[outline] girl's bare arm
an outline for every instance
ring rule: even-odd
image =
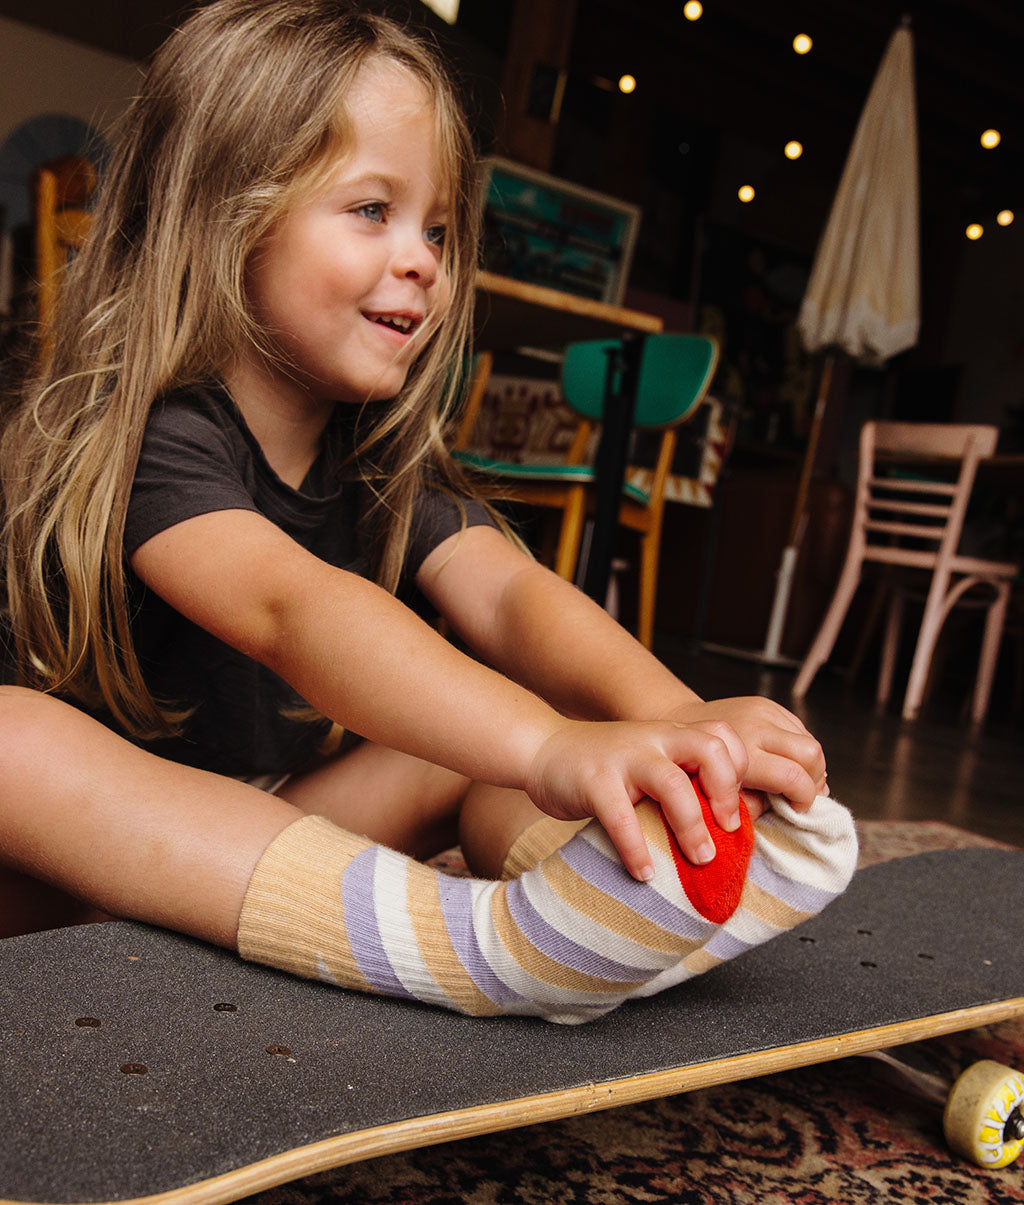
[[[669,719],[703,727],[726,741],[741,781],[750,788],[782,794],[804,808],[825,788],[825,762],[820,746],[796,716],[772,700],[756,697],[703,701],[584,594],[525,556],[492,528],[474,527],[448,540],[427,558],[418,584],[479,654],[506,674],[522,682],[568,714],[590,719]]]
[[[180,613],[280,675],[322,712],[371,739],[488,783],[525,788],[542,808],[563,819],[596,814],[611,835],[630,870],[641,877],[649,863],[632,806],[646,794],[660,800],[686,854],[699,861],[708,836],[686,771],[699,771],[707,792],[722,814],[736,806],[736,771],[726,745],[711,731],[672,721],[594,724],[567,719],[527,687],[459,652],[394,598],[366,580],[319,561],[258,513],[228,510],[191,518],[153,537],[136,552],[131,563],[141,579]]]

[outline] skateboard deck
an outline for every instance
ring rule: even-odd
[[[0,1202],[230,1201],[307,1174],[378,1155],[761,1075],[987,1024],[1023,1013],[1024,852],[985,849],[923,854],[862,869],[844,895],[807,924],[697,979],[647,1000],[637,1000],[586,1026],[565,1027],[525,1018],[471,1019],[419,1004],[346,992],[245,963],[231,954],[176,934],[125,921],[59,930],[0,941],[0,1104]]]

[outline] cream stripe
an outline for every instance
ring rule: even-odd
[[[406,880],[407,904],[414,933],[425,963],[436,980],[440,984],[456,1006],[473,1015],[497,1015],[500,1010],[478,987],[459,959],[447,935],[440,900],[440,875],[426,867],[412,865]]]
[[[382,945],[392,970],[405,989],[421,1000],[450,1006],[445,991],[437,982],[423,958],[415,936],[414,926],[407,905],[407,868],[413,865],[411,859],[384,847],[377,850],[372,888],[374,913]]]

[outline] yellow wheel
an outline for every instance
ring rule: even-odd
[[[985,1060],[972,1065],[955,1082],[949,1094],[944,1113],[944,1128],[947,1141],[954,1151],[983,1167],[994,1168],[1005,1167],[1018,1158],[1024,1148],[1024,1075],[996,1062]]]

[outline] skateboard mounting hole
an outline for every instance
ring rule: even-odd
[[[92,1028],[97,1028],[101,1027],[101,1022],[99,1019],[91,1017],[81,1017],[76,1019],[74,1023],[77,1027]]]
[[[860,963],[861,967],[869,969],[877,969],[877,963],[870,961],[865,960]]]
[[[265,1048],[268,1054],[280,1056],[287,1056],[291,1054],[290,1048],[282,1045],[269,1045]]]
[[[803,935],[799,936],[799,941],[806,944],[815,944],[816,939],[814,937]]]
[[[213,1010],[219,1012],[238,1012],[237,1005],[227,1002],[220,1002],[213,1005]]]
[[[145,1074],[148,1072],[148,1068],[145,1064],[137,1063],[125,1063],[120,1066],[120,1071],[125,1074],[134,1074],[132,1075]]]
[[[934,961],[934,956],[930,954],[925,952],[920,952],[917,957],[922,960]]]
[[[864,929],[862,928],[857,930],[857,934],[860,935],[869,936],[874,935],[870,929]]]

